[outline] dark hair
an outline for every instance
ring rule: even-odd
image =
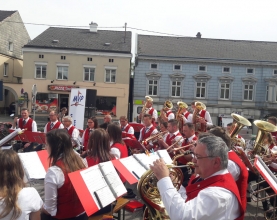
[[[110,140],[111,140],[115,143],[125,144],[124,143],[122,139],[122,131],[119,126],[118,126],[114,124],[109,124],[107,129],[108,135],[109,133]]]
[[[163,122],[161,123],[166,129],[168,126],[168,122]]]
[[[199,141],[202,137],[203,138],[210,136],[216,136],[214,134],[205,132],[201,132],[200,134],[199,132],[198,139]]]
[[[96,117],[89,117],[88,120],[90,119],[91,120],[94,122],[94,129],[98,128],[98,121]]]
[[[148,117],[150,119],[152,119],[152,116],[149,114],[144,114],[143,118]]]
[[[95,129],[93,133],[90,135],[88,143],[88,157],[94,158],[95,160],[99,160],[99,163],[108,161],[114,158],[113,155],[110,154],[110,147],[109,136],[107,132],[103,129],[101,128],[97,128],[99,129]]]
[[[24,108],[26,107],[22,108],[21,109],[21,113],[23,111],[27,111],[29,114],[29,112],[28,108]]]
[[[24,176],[24,171],[20,160],[18,155],[15,151],[11,150],[0,150],[0,165],[1,169],[0,182],[0,188],[2,193],[1,195],[3,203],[5,208],[3,210],[0,214],[0,219],[4,218],[12,211],[12,219],[17,219],[21,214],[21,210],[17,203],[18,198],[18,194],[21,189],[25,187],[25,184],[23,180]]]
[[[276,126],[277,122],[277,118],[273,116],[271,116],[267,118],[267,120],[271,120]]]
[[[228,123],[227,126],[232,126],[233,123]]]
[[[67,108],[65,107],[64,107],[60,109],[62,110],[60,111],[66,110],[67,112]]]
[[[187,122],[186,124],[185,122],[183,126],[187,126],[190,130],[195,130],[195,127],[193,123]]]
[[[209,133],[213,134],[218,137],[222,138],[222,139],[226,144],[228,147],[229,149],[231,146],[231,139],[227,133],[226,132],[224,128],[218,126],[209,130]]]
[[[178,120],[174,119],[172,119],[168,121],[168,125],[169,123],[173,126],[178,126]]]
[[[80,157],[74,152],[72,144],[71,138],[68,133],[65,129],[56,129],[49,131],[46,135],[47,143],[51,150],[49,157],[49,165],[52,166],[56,165],[56,164],[60,157],[64,164],[64,167],[67,172],[72,172],[80,169],[85,168],[85,166]]]

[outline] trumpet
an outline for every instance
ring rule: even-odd
[[[164,135],[169,131],[164,131],[162,132],[158,132],[158,133],[147,138],[142,141],[141,144],[145,146],[146,144],[147,146],[147,143],[151,140],[155,139],[159,139],[163,137],[163,135]]]

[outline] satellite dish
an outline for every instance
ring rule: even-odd
[[[35,83],[32,87],[32,95],[35,96],[37,95],[37,87]]]

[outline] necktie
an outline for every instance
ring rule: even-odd
[[[55,126],[53,125],[55,124],[51,123],[50,128],[51,129]]]
[[[188,138],[185,139],[185,144],[189,143],[188,142]]]
[[[23,120],[23,125],[27,124],[26,123],[26,120]]]

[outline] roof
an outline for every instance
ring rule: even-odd
[[[124,41],[125,31],[98,30],[97,32],[90,32],[89,29],[64,28],[50,27],[26,45],[23,47],[26,48],[32,47],[37,48],[60,49],[67,49],[91,51],[118,52],[123,53],[131,53],[131,32],[126,32],[125,44]],[[53,40],[58,40],[58,43],[53,43]],[[110,45],[103,45],[106,43],[110,43]]]
[[[14,13],[17,11],[4,11],[0,10],[0,23],[2,21],[13,14]]]
[[[138,42],[137,53],[138,57],[143,56],[149,57],[180,58],[196,58],[207,59],[230,60],[250,61],[254,61],[277,62],[277,42],[250,41],[240,40],[211,39],[206,38],[186,37],[172,37],[164,36],[142,35],[138,35]]]

